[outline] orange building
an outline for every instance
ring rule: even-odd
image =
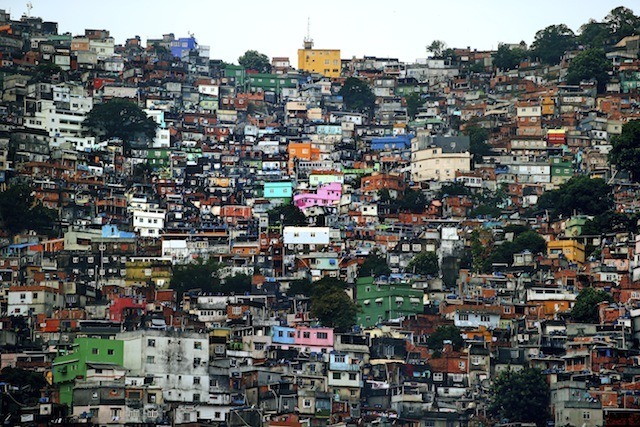
[[[308,161],[316,161],[320,160],[320,149],[316,147],[315,148],[311,142],[306,142],[302,143],[290,143],[288,147],[288,153],[289,157],[288,166],[288,171],[290,174],[293,173],[296,158],[297,159]]]

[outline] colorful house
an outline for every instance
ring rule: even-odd
[[[554,240],[547,243],[547,255],[551,258],[557,258],[562,256],[570,262],[581,264],[583,264],[585,260],[585,246],[577,241],[570,239],[562,239],[558,240]]]
[[[313,41],[310,39],[305,39],[304,44],[304,48],[298,50],[298,69],[302,71],[321,74],[326,77],[335,78],[340,77],[341,69],[341,58],[339,49],[313,49]]]
[[[340,201],[342,193],[342,185],[338,182],[333,182],[319,187],[315,193],[309,192],[294,195],[293,200],[295,206],[302,210],[317,206],[336,206]]]
[[[263,197],[267,199],[281,199],[284,203],[288,203],[292,196],[293,187],[291,181],[277,181],[275,182],[265,182],[264,184]]]
[[[71,353],[56,357],[52,365],[53,381],[59,388],[59,403],[71,406],[73,399],[73,390],[76,379],[84,379],[87,374],[87,368],[90,363],[92,366],[102,364],[123,366],[123,342],[119,340],[83,337],[75,339]]]
[[[356,284],[356,300],[361,309],[357,317],[357,324],[363,327],[369,327],[391,319],[395,319],[405,316],[418,314],[424,311],[423,299],[424,293],[421,289],[413,289],[411,283],[406,283],[376,280],[372,277],[361,277]]]

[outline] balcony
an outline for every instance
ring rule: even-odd
[[[359,372],[360,370],[360,365],[358,364],[344,363],[337,363],[333,362],[335,363],[330,363],[329,368],[329,370],[333,371],[352,372]]]
[[[418,392],[408,391],[395,395],[391,397],[391,403],[409,402],[413,402],[422,403],[422,393]]]

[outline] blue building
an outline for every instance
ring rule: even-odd
[[[273,330],[273,334],[272,341],[273,344],[278,344],[293,345],[295,341],[295,329],[291,327],[278,326],[274,326],[272,330]]]
[[[411,149],[411,140],[414,136],[411,134],[407,134],[405,135],[389,136],[372,138],[371,143],[371,149],[377,151],[405,150]]]
[[[272,182],[264,182],[264,192],[263,196],[267,199],[283,199],[283,202],[292,199],[293,186],[291,181],[276,181]]]
[[[182,58],[188,55],[190,51],[197,49],[197,43],[195,37],[191,36],[186,38],[181,38],[171,41],[170,47],[172,56]]]

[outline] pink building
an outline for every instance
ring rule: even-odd
[[[316,206],[330,206],[337,205],[341,198],[342,192],[342,184],[338,182],[331,182],[333,183],[326,184],[318,188],[315,193],[313,192],[307,192],[294,195],[293,200],[295,206],[302,210]]]
[[[295,329],[294,344],[297,347],[306,352],[330,352],[333,350],[334,341],[333,330],[332,328],[318,327],[299,327]]]

